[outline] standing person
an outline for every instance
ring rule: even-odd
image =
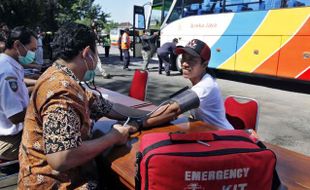
[[[103,45],[105,49],[105,57],[109,57],[109,53],[111,44],[110,35],[109,34],[103,38]]]
[[[120,54],[120,61],[123,61],[123,54],[121,46],[121,41],[123,33],[122,29],[120,32],[120,35],[118,39],[118,46]]]
[[[35,53],[36,53],[35,60],[36,63],[42,66],[44,62],[43,55],[43,34],[38,26],[36,33],[37,31],[37,49]]]
[[[124,70],[128,70],[129,68],[128,69],[130,62],[130,44],[129,29],[127,28],[125,28],[124,32],[121,39],[121,48],[123,53],[124,59],[124,64],[123,68]]]
[[[151,35],[149,30],[144,30],[144,34],[141,37],[142,44],[142,48],[141,52],[143,59],[144,70],[148,70],[148,68],[149,62],[156,50],[155,42],[158,37],[158,33],[155,32],[153,35]]]
[[[179,39],[175,38],[171,41],[173,42],[167,42],[163,44],[159,49],[158,47],[157,53],[159,60],[159,74],[162,74],[162,64],[164,61],[164,64],[166,76],[169,76],[170,74],[170,66],[172,62],[172,58],[173,59],[176,47],[177,42],[178,44],[178,40]]]
[[[9,29],[8,26],[4,23],[0,23],[0,53],[4,52],[5,48],[5,43],[7,39],[9,33]]]
[[[0,159],[9,160],[14,160],[18,158],[18,151],[21,139],[26,109],[29,102],[29,97],[27,88],[24,82],[24,70],[22,64],[28,64],[33,62],[37,45],[36,35],[30,29],[23,27],[15,27],[9,34],[6,43],[6,49],[4,53],[0,54],[0,93],[1,91],[0,100]]]
[[[119,124],[115,124],[109,132],[103,136],[92,139],[92,133],[91,128],[92,124],[91,119],[96,120],[104,116],[115,119],[124,120],[128,118],[115,109],[133,111],[133,109],[122,105],[110,102],[88,91],[84,87],[83,82],[89,81],[93,81],[98,55],[95,34],[90,28],[84,25],[73,23],[68,23],[61,27],[56,34],[53,42],[54,64],[40,77],[34,90],[27,111],[19,156],[20,166],[18,185],[18,189],[97,189],[98,181],[95,170],[94,158],[108,148],[114,145],[118,145],[126,143],[128,139],[129,132],[137,128],[158,125],[171,120],[179,114],[180,107],[175,103],[169,104],[162,109],[150,116],[148,120],[129,122],[127,127],[124,127]],[[73,43],[65,43],[69,41]]]
[[[106,70],[102,68],[102,63],[98,55],[97,61],[98,59],[97,67],[96,67],[99,71],[104,79],[108,79],[112,77],[111,76]]]
[[[196,93],[200,100],[200,104],[199,108],[191,110],[191,115],[196,119],[201,120],[208,123],[212,125],[218,126],[227,129],[234,129],[231,125],[226,118],[224,105],[220,90],[214,78],[207,72],[208,68],[208,64],[211,56],[211,51],[207,44],[197,39],[193,39],[184,47],[180,47],[176,48],[176,54],[182,54],[181,64],[182,64],[183,77],[190,80],[193,86],[191,89]]]

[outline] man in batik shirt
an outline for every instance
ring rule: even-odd
[[[22,137],[19,156],[20,164],[20,168],[18,184],[18,189],[97,189],[98,181],[95,172],[93,160],[99,154],[112,145],[123,144],[127,142],[129,133],[135,130],[137,124],[132,123],[127,127],[123,127],[118,124],[114,125],[110,132],[103,136],[92,140],[91,123],[91,119],[97,119],[103,116],[123,120],[127,118],[116,113],[112,103],[106,100],[98,98],[85,90],[81,84],[81,81],[89,81],[94,75],[98,56],[95,43],[96,37],[91,29],[83,25],[70,23],[65,25],[57,32],[53,42],[53,50],[55,61],[53,65],[39,78],[32,94],[25,118],[25,125]],[[170,120],[178,115],[180,111],[177,105],[171,104],[157,115],[147,120],[142,123],[143,127],[148,126],[156,125]]]

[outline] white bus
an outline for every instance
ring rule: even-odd
[[[179,45],[183,45],[194,38],[204,41],[211,47],[212,53],[209,65],[212,69],[243,73],[254,75],[269,76],[277,78],[283,78],[309,82],[310,76],[310,0],[153,0],[152,5],[152,9],[149,20],[148,27],[153,30],[155,29],[160,30],[161,40],[162,44],[175,38],[179,38]],[[176,64],[177,68],[181,67]]]

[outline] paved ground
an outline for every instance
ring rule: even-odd
[[[224,99],[228,95],[238,95],[251,97],[257,99],[260,104],[260,111],[258,133],[263,140],[310,156],[310,95],[307,94],[291,92],[237,82],[227,80],[217,79]],[[112,75],[112,79],[104,79],[100,76],[96,77],[97,84],[104,87],[127,95],[134,69],[142,68],[142,58],[133,58],[130,65],[131,71],[122,71],[122,63],[119,59],[118,53],[118,49],[111,48],[111,57],[105,58],[103,54],[100,54],[102,62],[102,66]],[[168,77],[164,75],[158,75],[158,69],[157,60],[153,59],[150,65],[150,71],[147,95],[147,100],[157,104],[165,100],[173,93],[187,85],[191,84],[175,71]],[[103,49],[99,47],[99,53],[104,53]]]

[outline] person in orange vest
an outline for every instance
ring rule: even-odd
[[[123,68],[124,70],[128,70],[130,68],[128,68],[130,61],[130,56],[129,52],[130,44],[129,29],[127,28],[125,28],[124,32],[121,39],[121,47],[123,54],[124,60],[124,64]]]

